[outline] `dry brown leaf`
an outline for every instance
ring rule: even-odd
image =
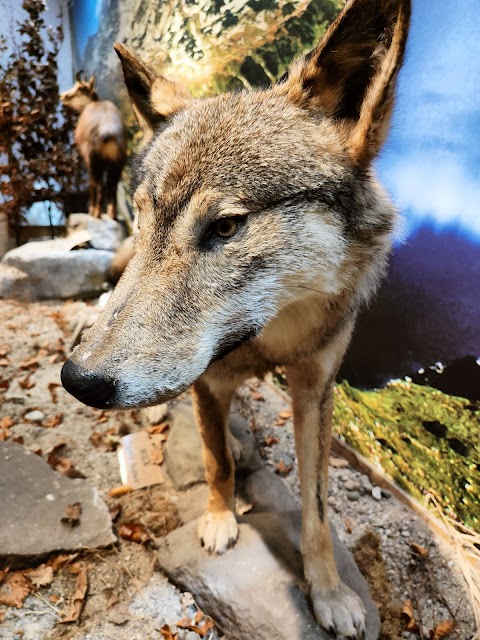
[[[419,544],[415,542],[410,542],[410,546],[413,552],[419,556],[423,557],[424,558],[428,557],[429,553],[427,549]]]
[[[24,445],[24,437],[22,436],[15,436],[17,437],[13,437],[11,441],[20,444]],[[0,434],[0,439],[2,439],[1,436]]]
[[[282,458],[277,464],[275,471],[278,475],[286,476],[287,475],[292,471],[293,467],[293,465],[286,465],[285,461]]]
[[[456,622],[453,620],[446,620],[440,622],[434,629],[430,631],[431,640],[440,640],[446,637],[454,630],[456,626]]]
[[[19,368],[23,370],[31,369],[35,369],[39,367],[40,363],[39,358],[37,357],[33,357],[25,360],[19,364]]]
[[[62,387],[60,383],[52,382],[48,384],[48,389],[51,395],[51,398],[53,403],[57,403],[58,402],[57,391],[56,391],[58,387]]]
[[[269,447],[279,442],[279,439],[275,437],[268,437],[264,439],[263,444],[264,446]]]
[[[58,456],[53,450],[47,457],[47,463],[54,469],[61,474],[71,478],[85,478],[86,476],[81,472],[74,467],[73,462],[69,459],[62,457]]]
[[[115,427],[112,427],[103,432],[93,432],[90,437],[90,440],[93,445],[103,451],[115,451],[118,447],[120,443],[120,438]]]
[[[170,628],[169,624],[164,624],[160,630],[160,634],[161,633],[164,640],[177,640],[178,638],[178,633],[174,633]]]
[[[351,534],[353,529],[353,526],[351,521],[348,517],[344,516],[343,519],[344,524],[345,526],[345,530],[347,534]]]
[[[63,414],[59,413],[52,417],[45,420],[40,425],[46,428],[53,428],[57,426],[62,422],[63,418]]]
[[[0,589],[0,604],[12,607],[21,608],[27,596],[35,589],[30,579],[25,576],[22,571],[15,571],[6,576]]]
[[[329,458],[329,465],[335,468],[345,468],[349,466],[349,465],[348,461],[342,458],[339,458],[331,456]]]
[[[197,633],[201,637],[205,637],[209,631],[214,627],[214,623],[210,618],[206,618],[206,619],[202,624],[198,624],[199,622],[204,616],[203,612],[198,611],[193,621],[188,618],[185,618],[175,623],[178,628],[189,630]]]
[[[61,555],[53,557],[48,560],[46,564],[52,567],[55,574],[59,569],[63,567],[67,564],[71,564],[78,556],[78,554],[61,554]]]
[[[131,492],[134,489],[130,486],[126,485],[120,485],[116,487],[115,487],[108,492],[109,497],[119,497]]]
[[[52,582],[54,573],[52,566],[46,564],[42,564],[34,569],[30,569],[23,572],[26,577],[30,579],[33,584],[36,588],[48,585]]]
[[[293,411],[289,409],[288,409],[280,412],[278,415],[279,418],[285,420],[289,419],[293,417]]]
[[[67,505],[65,512],[65,515],[61,517],[61,522],[66,525],[72,527],[78,526],[80,523],[80,519],[82,512],[82,506],[81,502],[75,502],[75,503]]]
[[[8,429],[14,425],[15,421],[9,416],[4,416],[0,421],[0,428],[3,429]]]
[[[28,390],[34,387],[36,383],[30,380],[32,373],[30,372],[21,380],[19,380],[19,386],[23,389]]]
[[[10,360],[7,358],[0,358],[0,366],[8,366],[10,364]]]
[[[109,511],[111,518],[112,522],[116,521],[120,515],[122,511],[122,506],[117,504],[116,505],[112,505],[109,507]]]
[[[5,357],[9,354],[10,350],[10,346],[5,344],[4,344],[0,346],[0,358],[4,358]]]
[[[108,415],[106,411],[105,410],[101,410],[97,412],[97,416],[96,423],[99,424],[103,423],[108,421]]]
[[[405,622],[405,630],[409,631],[413,633],[419,633],[419,626],[415,620],[414,613],[412,605],[411,600],[406,600],[403,607],[401,614]]]
[[[171,427],[170,426],[169,422],[163,422],[159,424],[151,426],[146,428],[146,431],[151,435],[155,435],[162,434],[167,430]]]
[[[73,573],[77,575],[75,590],[70,606],[65,610],[64,617],[59,621],[62,623],[74,622],[78,620],[84,605],[85,597],[87,592],[88,586],[87,567],[85,563],[81,562],[78,562],[71,565],[70,570]]]
[[[143,544],[148,542],[151,538],[150,535],[142,525],[138,523],[131,522],[127,522],[122,524],[118,529],[118,534],[124,539]]]
[[[264,401],[264,396],[259,392],[255,389],[250,389],[250,394],[253,400],[258,401]]]
[[[286,422],[286,420],[281,418],[278,418],[274,423],[275,426],[283,426]]]

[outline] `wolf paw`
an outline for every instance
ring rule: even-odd
[[[201,517],[198,528],[198,534],[202,545],[208,552],[213,553],[222,554],[230,547],[234,545],[238,538],[239,530],[235,515],[230,511],[222,511],[218,512],[208,511]]]
[[[235,462],[239,461],[242,455],[243,451],[243,447],[240,441],[228,430],[227,437],[227,443],[229,447]]]
[[[365,610],[362,602],[358,595],[343,583],[329,592],[312,592],[311,595],[315,616],[319,624],[335,637],[339,640],[362,640],[365,636]]]

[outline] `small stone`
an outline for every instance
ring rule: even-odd
[[[383,497],[387,499],[391,498],[391,492],[389,490],[385,489],[382,488],[381,491]]]
[[[378,501],[380,501],[382,497],[382,492],[380,487],[376,486],[375,485],[372,489],[371,493],[373,498]]]
[[[348,491],[358,491],[360,488],[360,483],[355,480],[347,480],[344,484],[344,489]]]
[[[199,635],[196,633],[192,631],[190,631],[184,636],[184,640],[197,640],[199,639]]]
[[[38,410],[34,410],[25,414],[24,418],[29,421],[34,422],[40,422],[44,420],[46,415],[42,412]]]
[[[350,501],[358,501],[360,497],[360,495],[358,491],[348,491],[347,494],[347,499]]]
[[[336,500],[334,496],[329,496],[327,499],[327,503],[331,506],[335,506],[336,504]]]

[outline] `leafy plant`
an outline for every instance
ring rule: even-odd
[[[46,28],[43,16],[45,9],[45,0],[23,0],[22,7],[28,15],[23,22],[18,22],[13,41],[12,53],[8,54],[6,40],[0,41],[0,205],[17,233],[17,243],[19,239],[19,229],[29,208],[36,202],[57,203],[67,215],[72,210],[68,207],[86,188],[86,177],[73,141],[73,117],[60,103],[57,76],[57,58],[63,38],[62,28]],[[53,224],[50,204],[50,222]]]

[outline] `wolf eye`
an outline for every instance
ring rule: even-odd
[[[238,230],[240,226],[240,222],[234,218],[222,218],[213,223],[212,228],[213,233],[217,236],[221,238],[229,238],[233,236]]]

